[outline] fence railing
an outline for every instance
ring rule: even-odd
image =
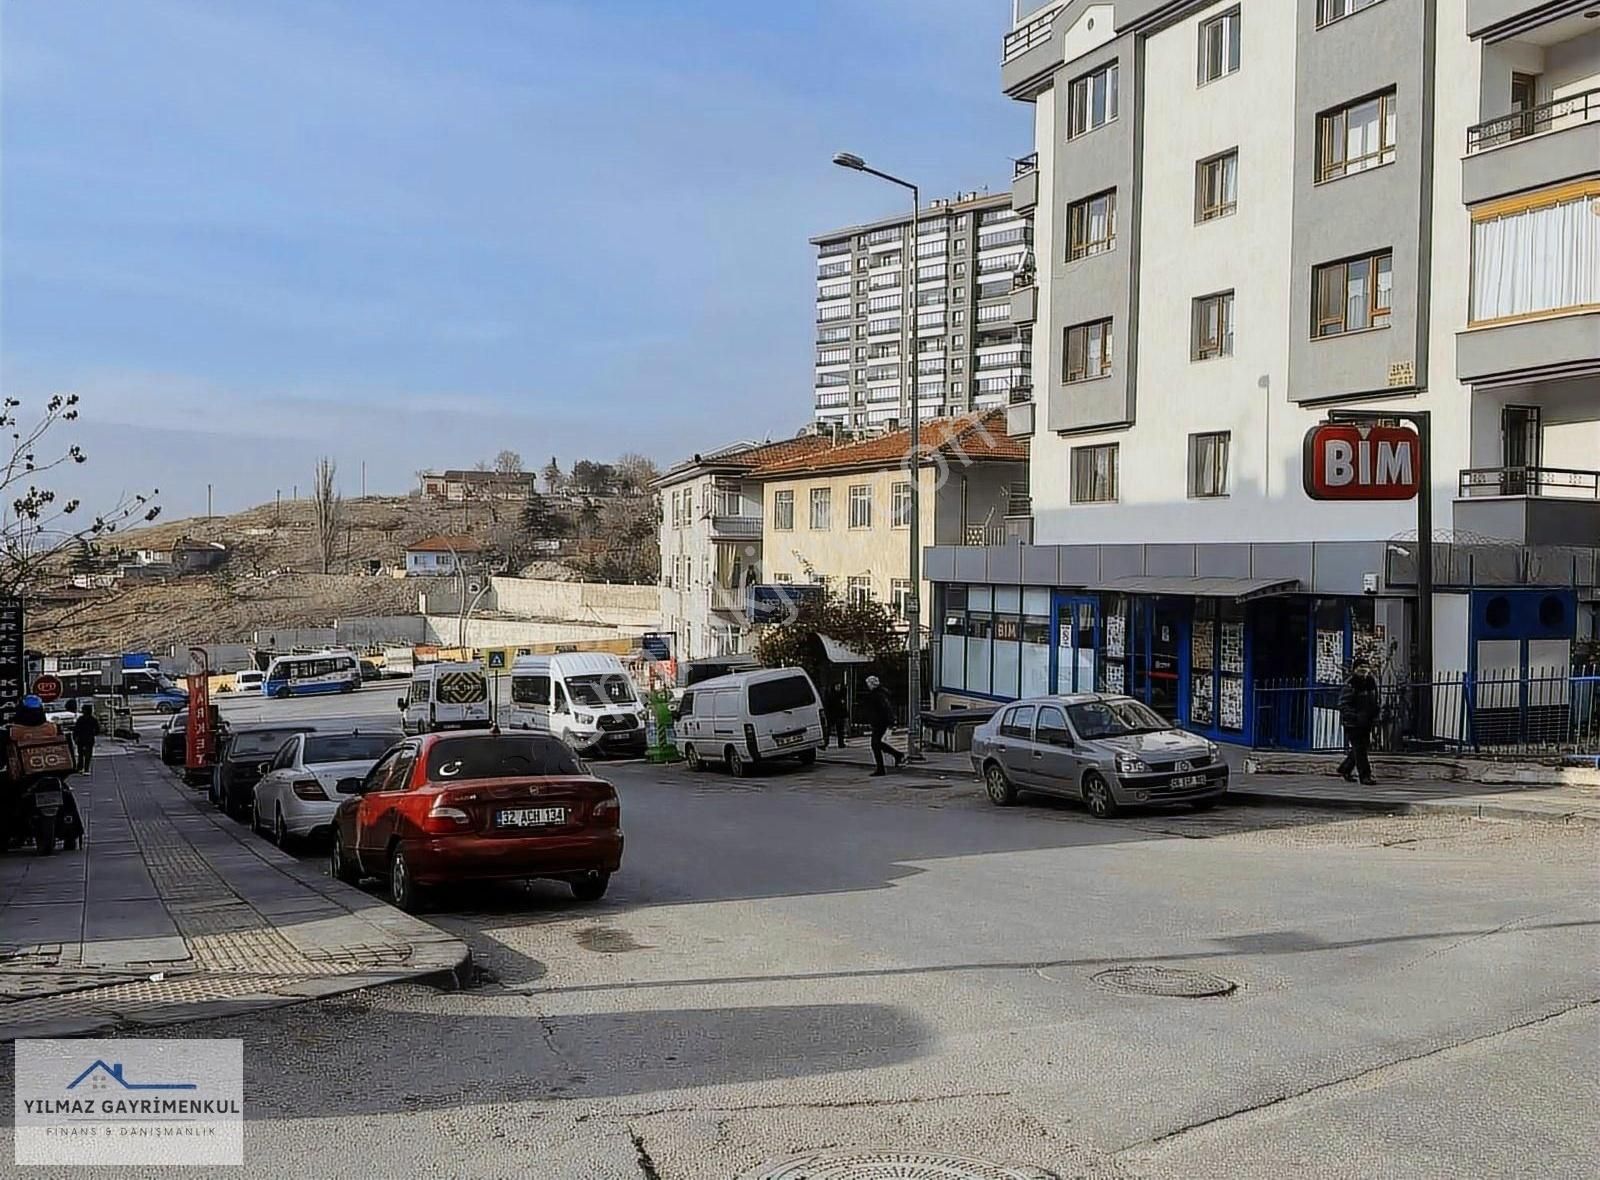
[[[1463,498],[1479,495],[1553,497],[1559,498],[1600,499],[1600,471],[1579,469],[1536,467],[1468,468],[1460,472],[1458,494]]]
[[[1493,670],[1477,673],[1444,673],[1429,682],[1405,682],[1380,685],[1380,714],[1372,734],[1372,749],[1383,753],[1434,748],[1495,755],[1580,753],[1600,755],[1600,666]],[[1259,747],[1335,752],[1344,748],[1346,740],[1339,708],[1340,684],[1308,684],[1302,680],[1262,680],[1253,685],[1255,741]],[[1432,733],[1418,733],[1419,709],[1425,701],[1431,703]]]
[[[1014,160],[1014,179],[1018,179],[1033,172],[1038,170],[1038,153],[1034,152]]]
[[[1003,39],[1002,58],[1003,64],[1032,49],[1049,41],[1051,28],[1055,15],[1055,9],[1035,18],[1006,34]]]
[[[1467,134],[1467,150],[1469,154],[1501,146],[1519,139],[1600,119],[1600,88],[1595,88],[1504,115],[1469,127]]]

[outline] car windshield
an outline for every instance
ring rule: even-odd
[[[1116,737],[1159,731],[1171,728],[1170,724],[1142,703],[1130,699],[1122,700],[1094,701],[1068,706],[1067,712],[1078,735],[1085,739]]]
[[[264,755],[276,753],[286,740],[294,735],[297,731],[289,730],[269,730],[248,732],[236,735],[229,747],[230,756],[236,758],[258,758]]]
[[[308,764],[345,761],[376,760],[391,746],[403,738],[399,732],[371,732],[373,733],[317,735],[306,739],[303,761]]]
[[[558,739],[542,736],[502,735],[481,735],[448,738],[437,742],[430,748],[427,760],[427,776],[430,781],[443,782],[508,777],[583,774],[583,769],[569,748]]]
[[[615,673],[582,675],[565,679],[573,704],[596,707],[612,704],[631,704],[636,700],[631,683],[625,675]]]

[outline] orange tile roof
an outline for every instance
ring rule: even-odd
[[[469,536],[460,536],[438,535],[419,540],[406,546],[406,552],[479,552],[482,548],[481,544]]]
[[[835,445],[830,437],[815,435],[801,435],[780,440],[742,446],[738,444],[705,454],[698,454],[676,464],[665,472],[654,482],[657,487],[677,482],[703,468],[729,469],[739,472],[747,471],[760,464],[812,453]]]
[[[997,461],[1025,462],[1029,456],[1026,440],[1012,438],[1006,431],[1006,413],[1002,408],[983,413],[954,418],[937,418],[920,423],[919,442],[924,455],[962,456],[967,462]],[[893,468],[901,465],[909,451],[910,429],[898,429],[882,435],[796,455],[780,455],[766,461],[749,472],[754,479],[866,468]]]

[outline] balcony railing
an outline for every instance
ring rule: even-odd
[[[1034,152],[1014,161],[1014,180],[1036,171],[1038,167],[1038,153]]]
[[[1009,404],[1016,405],[1024,404],[1031,401],[1033,396],[1033,386],[1031,382],[1025,381],[1020,381],[1012,384],[1009,391]]]
[[[1003,38],[1002,63],[1008,62],[1032,49],[1049,41],[1051,28],[1056,13],[1052,10],[1014,29]]]
[[[997,546],[1004,545],[1007,538],[1005,526],[1001,524],[969,524],[963,528],[963,544],[967,546]]]
[[[1011,517],[1023,517],[1032,515],[1031,494],[1026,490],[1012,490],[1009,494],[1006,516]]]
[[[827,257],[849,253],[851,248],[850,241],[846,240],[823,243],[819,248],[818,252],[820,257]]]
[[[1460,474],[1458,497],[1497,496],[1600,500],[1600,471],[1577,469],[1534,467],[1501,467],[1462,470]]]
[[[714,538],[726,538],[740,540],[761,539],[763,522],[760,517],[737,515],[713,515],[711,522],[711,530]]]
[[[1502,146],[1513,141],[1553,130],[1559,130],[1600,119],[1600,88],[1595,88],[1486,121],[1469,128],[1467,132],[1467,150],[1469,154]]]

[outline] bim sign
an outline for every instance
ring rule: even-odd
[[[1322,423],[1310,429],[1304,439],[1303,477],[1306,494],[1314,500],[1410,500],[1417,495],[1421,481],[1421,442],[1416,432],[1408,427]]]

